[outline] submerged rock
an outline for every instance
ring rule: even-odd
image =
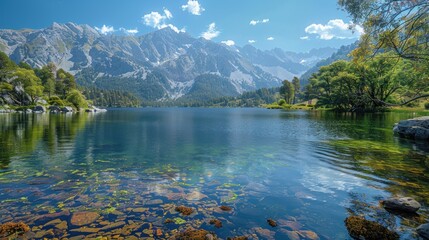
[[[90,224],[96,221],[100,216],[98,213],[94,212],[77,212],[72,215],[71,221],[70,221],[72,225],[78,226],[82,226]]]
[[[192,214],[194,210],[192,208],[188,207],[181,205],[183,206],[179,206],[175,208],[175,210],[183,215],[187,216]]]
[[[380,202],[387,209],[402,212],[414,213],[419,210],[421,206],[419,202],[418,202],[412,198],[408,197],[405,197],[401,198],[391,198]]]
[[[272,219],[267,219],[268,224],[272,227],[277,227],[277,222]]]
[[[183,232],[177,235],[175,239],[180,240],[205,240],[218,239],[215,234],[209,232],[203,229],[196,230],[191,228],[190,228],[188,229],[187,229]]]
[[[227,240],[248,240],[248,237],[244,236],[239,236],[235,237],[228,237]]]
[[[346,218],[345,223],[347,229],[351,237],[358,239],[373,240],[395,240],[399,239],[399,235],[395,232],[391,231],[377,222],[369,221],[361,217],[356,216],[353,216]]]
[[[225,205],[221,206],[220,205],[220,209],[223,211],[230,211],[233,209],[231,207],[227,206],[223,206]]]
[[[422,117],[406,120],[401,121],[394,126],[393,130],[395,134],[397,134],[402,137],[414,139],[425,140],[429,140],[429,116],[424,116],[426,117]]]
[[[216,219],[212,219],[212,221],[211,219],[209,223],[212,225],[215,225],[216,228],[221,228],[222,226],[222,222],[220,220]]]
[[[28,225],[22,222],[14,223],[16,222],[7,222],[7,223],[0,225],[0,236],[1,238],[11,236],[9,235],[16,234],[22,234],[26,232],[30,231],[30,229]]]
[[[416,228],[418,234],[423,238],[425,239],[429,239],[429,223],[428,223],[420,225],[417,229]]]

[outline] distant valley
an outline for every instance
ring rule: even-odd
[[[235,96],[244,92],[263,88],[278,87],[284,79],[291,79],[295,76],[299,77],[309,70],[316,67],[319,62],[328,58],[338,50],[331,48],[314,49],[306,53],[288,52],[278,48],[264,51],[249,45],[243,47],[229,46],[206,40],[202,38],[196,39],[185,33],[177,33],[168,27],[142,36],[130,36],[104,35],[88,25],[79,25],[72,23],[61,24],[55,23],[48,28],[37,30],[0,30],[0,50],[6,53],[13,61],[18,62],[24,61],[34,67],[41,67],[52,61],[57,67],[75,74],[77,80],[80,85],[104,89],[128,91],[146,101],[167,101],[181,99],[215,98],[225,96]]]

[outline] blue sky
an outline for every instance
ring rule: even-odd
[[[225,44],[243,46],[249,43],[260,49],[271,49],[276,47],[297,52],[328,46],[337,47],[356,41],[363,29],[359,28],[353,33],[347,29],[350,19],[346,13],[339,10],[336,0],[183,0],[0,0],[0,29],[42,28],[50,26],[54,22],[64,23],[73,22],[80,24],[87,24],[106,34],[130,34],[141,35],[165,27],[171,27],[178,31],[184,31],[194,37],[205,37],[216,42],[224,42]]]

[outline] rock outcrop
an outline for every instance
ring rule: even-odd
[[[419,202],[418,202],[412,198],[408,197],[405,197],[401,198],[392,198],[382,201],[381,202],[386,209],[388,209],[400,212],[414,213],[419,210],[421,206]]]
[[[394,126],[393,130],[395,134],[397,134],[402,137],[407,138],[421,140],[429,140],[429,116],[424,116],[426,117],[422,117],[406,120],[401,121]]]

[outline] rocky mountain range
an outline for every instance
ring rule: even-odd
[[[0,30],[0,49],[16,62],[24,61],[34,67],[40,67],[52,62],[58,67],[75,74],[78,82],[83,85],[92,86],[107,89],[119,89],[132,92],[145,100],[155,101],[177,99],[188,96],[205,96],[216,97],[224,95],[235,95],[247,91],[267,87],[278,87],[283,79],[290,79],[294,76],[300,76],[318,62],[331,56],[335,49],[327,48],[313,50],[307,53],[298,53],[288,52],[278,49],[263,51],[248,45],[241,48],[217,43],[200,38],[194,38],[185,33],[178,33],[168,27],[157,31],[140,36],[103,35],[95,29],[87,25],[79,25],[72,23],[61,24],[55,23],[48,28],[37,30],[28,29],[20,30]]]

